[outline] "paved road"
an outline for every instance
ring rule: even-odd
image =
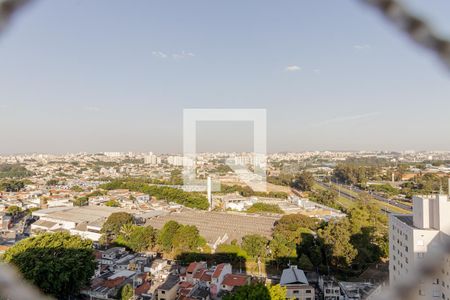
[[[370,193],[371,196],[377,200],[384,202],[402,209],[410,211],[412,210],[412,207],[398,202],[396,201],[385,198],[380,195],[374,193]],[[340,190],[334,186],[329,184],[327,184],[321,181],[317,180],[316,182],[321,186],[327,189],[331,189],[335,191],[340,193],[340,195],[348,199],[353,201],[357,200],[357,197],[350,193],[345,190]],[[355,188],[352,189],[357,193],[361,193],[366,191]],[[390,211],[387,207],[386,209],[382,208],[383,211],[391,212]],[[345,187],[349,190],[350,188]]]

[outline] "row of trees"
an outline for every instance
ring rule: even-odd
[[[112,213],[104,224],[101,231],[102,232],[101,243],[105,245],[114,244],[127,247],[133,251],[138,252],[153,250],[160,251],[168,255],[173,256],[185,252],[210,252],[205,239],[201,237],[196,226],[180,224],[174,221],[170,221],[165,224],[161,230],[157,230],[151,226],[139,226],[134,223],[134,219],[132,215],[125,212]]]
[[[99,187],[106,190],[122,189],[126,189],[139,192],[145,193],[158,199],[166,200],[170,202],[174,202],[183,205],[187,207],[200,209],[205,210],[209,207],[208,200],[204,195],[200,193],[190,192],[186,192],[180,189],[169,187],[164,187],[160,186],[150,185],[144,182],[132,179],[123,179],[119,180],[115,180],[109,183],[104,184]]]
[[[254,204],[246,210],[248,211],[246,212],[253,213],[267,213],[284,214],[284,211],[276,204],[268,204],[260,202]]]
[[[255,196],[260,197],[280,198],[285,199],[288,197],[288,194],[284,192],[273,192],[275,191],[267,192],[262,192],[254,191],[248,186],[232,185],[228,185],[222,184],[221,187],[221,193],[236,193],[236,192],[245,197]]]

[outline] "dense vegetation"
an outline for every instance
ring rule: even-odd
[[[259,202],[254,204],[249,208],[248,207],[247,212],[252,213],[269,213],[282,214],[285,212],[276,204],[268,204]]]
[[[285,186],[291,186],[292,183],[295,178],[295,176],[291,174],[281,173],[280,175],[276,176],[267,176],[267,180],[268,182],[276,185]]]
[[[1,180],[0,183],[0,189],[1,191],[12,192],[18,192],[25,188],[25,186],[27,182],[24,180],[8,179],[10,180]]]
[[[99,187],[107,190],[124,189],[145,193],[158,199],[165,200],[169,202],[174,202],[183,205],[187,207],[200,209],[205,210],[207,209],[209,205],[207,199],[203,194],[199,193],[190,192],[186,192],[182,190],[170,187],[156,186],[152,185],[139,181],[131,179],[123,179],[119,180],[115,180],[109,183],[104,184]]]
[[[96,265],[91,241],[82,239],[78,236],[73,236],[68,233],[58,232],[60,233],[47,233],[38,235],[21,241],[6,251],[3,258],[7,262],[11,263],[17,267],[24,277],[39,288],[43,293],[50,294],[60,299],[68,299],[69,296],[76,295],[81,288],[89,284],[94,272]]]
[[[0,164],[0,178],[23,178],[28,177],[33,175],[33,173],[20,164]]]
[[[341,208],[337,203],[338,193],[332,190],[317,190],[319,191],[314,191],[309,194],[309,198],[310,200],[323,205],[330,207],[337,208]]]
[[[199,232],[196,226],[184,225],[178,223],[174,221],[170,221],[165,224],[163,228],[159,231],[150,226],[141,226],[135,225],[133,216],[125,212],[111,213],[111,215],[104,224],[101,231],[102,232],[101,243],[107,245],[113,244],[126,247],[136,252],[155,250],[161,251],[167,255],[172,256],[186,252],[209,252],[210,250],[207,246],[204,238],[200,236]]]
[[[357,275],[371,264],[379,262],[388,256],[387,218],[381,212],[378,206],[374,204],[366,196],[362,196],[352,208],[346,211],[347,217],[331,221],[327,223],[299,214],[284,215],[276,224],[270,240],[260,236],[252,235],[244,237],[240,246],[236,241],[230,244],[220,245],[217,250],[219,252],[232,253],[237,256],[249,260],[254,260],[258,257],[264,260],[266,264],[285,265],[289,262],[297,265],[306,270],[319,270],[323,273],[334,272],[343,276],[348,275]],[[329,199],[329,206],[337,206],[334,195],[322,197]],[[324,195],[329,195],[325,192],[319,192]]]
[[[291,185],[293,187],[299,190],[304,191],[311,191],[314,185],[315,181],[313,176],[310,172],[306,171],[302,171],[304,172],[299,173],[294,179]]]
[[[248,186],[232,185],[228,185],[222,184],[221,187],[221,193],[239,193],[241,196],[246,197],[256,196],[259,197],[279,198],[286,199],[288,196],[288,194],[284,192],[260,192],[254,191]]]
[[[383,184],[367,185],[368,181],[379,181],[381,180],[390,181],[393,173],[395,180],[400,180],[402,176],[406,171],[408,166],[403,164],[399,165],[396,169],[391,168],[383,169],[382,164],[362,165],[347,162],[336,166],[333,172],[333,181],[344,184],[357,186],[362,189],[378,192],[388,197],[393,197],[402,194],[409,198],[415,195],[425,195],[435,193],[448,191],[448,183],[447,176],[440,177],[436,174],[429,173],[425,174],[418,174],[410,180],[403,183],[399,189],[387,183]]]
[[[236,291],[230,294],[224,295],[223,300],[286,300],[286,288],[279,285],[265,286],[264,284],[258,283],[259,284],[254,284],[242,286],[236,289]]]

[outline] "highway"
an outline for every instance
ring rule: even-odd
[[[408,205],[401,203],[398,202],[394,200],[388,199],[378,194],[371,192],[370,195],[372,197],[379,201],[381,201],[404,210],[411,211],[412,207]],[[318,184],[324,188],[333,190],[337,192],[342,196],[348,199],[353,201],[357,200],[357,197],[348,192],[344,189],[339,189],[332,185],[328,184],[325,183],[319,180],[316,180],[317,184]],[[355,188],[351,189],[357,193],[359,193],[366,192],[357,188]],[[389,212],[390,212],[389,209],[382,209]],[[345,187],[346,189],[350,189],[349,187]]]

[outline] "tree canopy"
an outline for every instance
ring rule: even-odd
[[[119,235],[114,243],[125,246],[135,252],[140,252],[144,251],[151,250],[156,246],[157,234],[157,230],[150,226],[140,226],[129,223],[122,225]]]
[[[242,249],[248,253],[248,255],[254,258],[259,257],[265,257],[266,255],[266,249],[268,242],[267,238],[264,237],[260,235],[254,234],[250,234],[252,235],[247,235],[242,238]]]
[[[285,212],[276,204],[270,204],[258,202],[254,204],[250,207],[247,210],[248,213],[269,213],[282,214]]]
[[[82,287],[88,285],[94,273],[96,265],[91,241],[85,240],[78,236],[73,236],[68,233],[62,232],[56,233],[45,233],[21,241],[6,251],[3,258],[7,262],[16,266],[25,278],[42,290],[43,293],[50,294],[61,299],[66,299],[70,295],[77,294]]]
[[[311,173],[307,171],[303,171],[294,178],[292,185],[293,187],[302,191],[311,191],[314,185],[315,181],[313,176],[312,173]]]
[[[151,185],[147,184],[147,183],[137,179],[122,179],[120,180],[115,180],[109,183],[103,185],[100,187],[107,190],[122,189],[127,189],[132,191],[136,191],[140,192],[145,193],[158,199],[165,200],[169,202],[174,202],[183,205],[187,207],[200,209],[205,210],[210,206],[207,199],[203,194],[195,192],[186,192],[180,189],[170,187]]]
[[[234,292],[223,297],[223,300],[271,300],[271,295],[268,288],[265,285],[261,284],[253,284],[251,285],[245,285],[240,287]],[[273,294],[277,294],[276,290]]]
[[[121,300],[128,300],[132,299],[133,295],[133,288],[131,284],[127,284],[123,286],[121,290]]]
[[[132,215],[128,213],[124,212],[118,212],[111,214],[103,225],[101,230],[102,236],[102,242],[108,244],[117,238],[123,225],[128,224],[134,224],[134,219]]]

